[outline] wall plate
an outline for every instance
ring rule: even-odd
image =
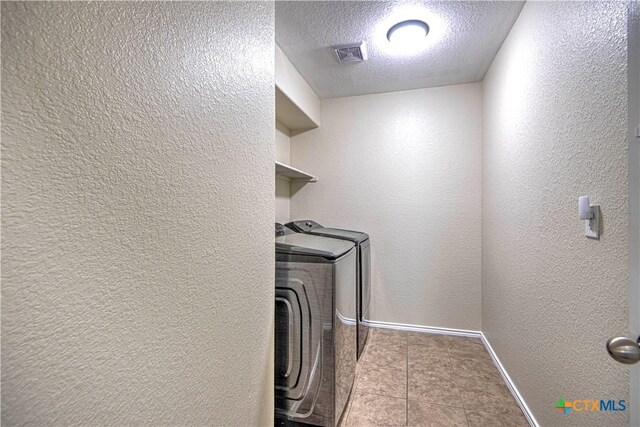
[[[590,205],[592,209],[593,214],[593,218],[589,220],[585,220],[585,236],[589,238],[595,239],[599,239],[600,229],[600,205]]]

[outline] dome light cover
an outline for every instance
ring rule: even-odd
[[[424,21],[418,20],[405,20],[394,25],[387,31],[387,39],[395,46],[404,50],[411,51],[420,49],[424,43],[426,36],[429,32],[429,26]]]

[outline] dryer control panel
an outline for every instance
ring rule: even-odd
[[[294,221],[288,224],[287,225],[297,231],[302,232],[307,232],[319,228],[324,228],[323,226],[316,222],[312,220],[301,220],[297,221]]]
[[[292,233],[292,230],[283,225],[279,223],[275,223],[275,237],[287,235]]]

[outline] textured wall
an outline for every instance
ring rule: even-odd
[[[276,175],[275,211],[275,221],[281,223],[287,223],[290,219],[290,181],[284,177]],[[276,160],[286,164],[290,164],[290,130],[276,120],[275,140]]]
[[[372,316],[374,320],[453,328],[480,329],[481,125],[481,85],[471,84],[356,97],[324,100],[321,104],[322,124],[320,128],[292,137],[291,158],[293,164],[318,176],[319,182],[301,187],[292,182],[291,215],[293,219],[312,218],[325,225],[366,231],[372,236]]]
[[[7,424],[210,425],[271,425],[273,400],[272,366],[274,166],[273,5],[268,3],[2,3],[2,422]]]
[[[611,360],[605,351],[606,338],[628,331],[628,216],[626,17],[626,2],[528,2],[484,80],[483,213],[482,269],[483,275],[483,330],[541,425],[628,425],[627,413],[575,414],[565,417],[552,409],[560,395],[568,399],[628,399],[628,368]],[[590,195],[592,203],[601,204],[604,230],[600,241],[585,238],[583,221],[578,220],[577,196]]]
[[[629,119],[629,135],[630,139],[629,148],[629,210],[630,230],[629,237],[630,241],[629,250],[630,282],[631,286],[630,299],[630,336],[640,336],[640,145],[639,141],[635,136],[635,127],[640,124],[640,2],[630,2],[629,7],[628,55]],[[630,392],[631,401],[640,402],[640,363],[630,369],[630,376],[638,381],[631,381]],[[630,421],[631,425],[640,425],[640,405],[631,408]]]

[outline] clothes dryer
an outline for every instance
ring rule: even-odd
[[[370,319],[371,283],[371,256],[370,239],[368,234],[363,232],[325,227],[314,221],[310,220],[300,220],[287,223],[286,226],[298,232],[354,242],[357,252],[357,285],[356,289],[357,303],[357,359],[361,355],[367,340],[369,328],[368,323]]]
[[[353,242],[297,233],[280,224],[276,224],[275,254],[276,260],[275,285],[275,415],[276,425],[299,425],[336,426],[340,420],[351,392],[355,376],[356,356],[352,350],[356,343],[356,298],[353,291],[356,281],[356,250]]]

